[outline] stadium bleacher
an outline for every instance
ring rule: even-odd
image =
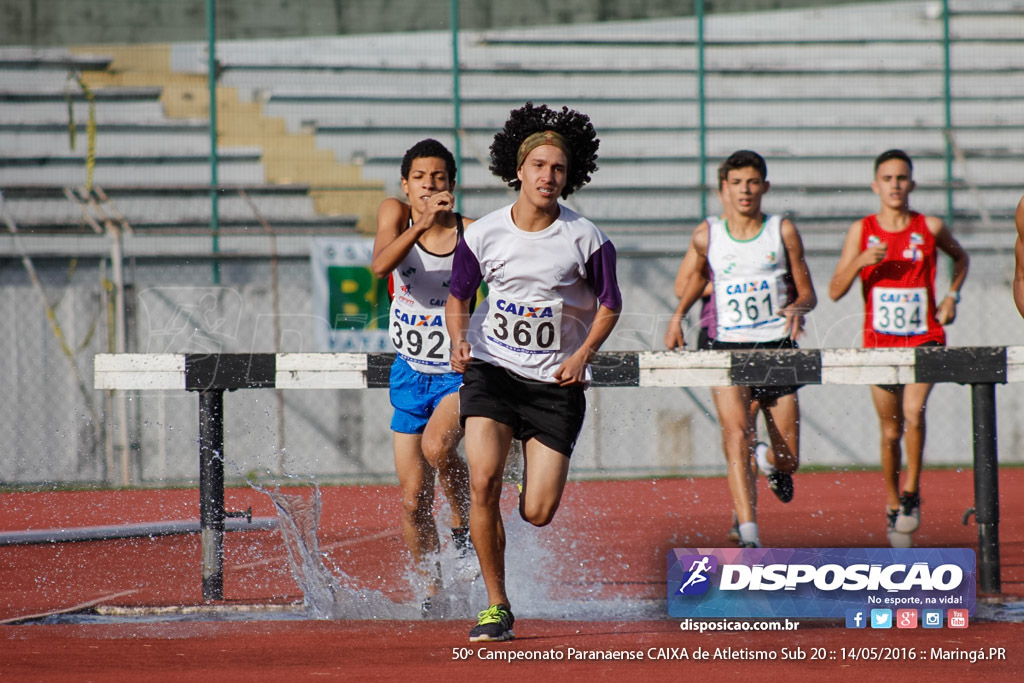
[[[90,227],[82,220],[80,208],[66,198],[66,188],[86,185],[90,122],[95,125],[95,168],[90,182],[103,189],[134,231],[160,231],[175,235],[209,232],[211,225],[209,143],[208,123],[199,114],[207,101],[193,96],[202,90],[201,77],[182,84],[179,76],[144,67],[154,60],[141,60],[141,66],[125,59],[125,48],[110,50],[121,57],[122,67],[113,56],[78,56],[65,49],[5,50],[0,57],[0,125],[5,149],[0,161],[0,190],[20,232],[34,233],[89,233]],[[232,127],[222,135],[218,152],[219,222],[223,232],[263,232],[262,219],[279,232],[354,232],[359,215],[323,209],[323,200],[294,166],[316,160],[314,144],[286,134],[280,122],[258,121]],[[283,163],[267,163],[281,147],[290,150]],[[379,183],[361,183],[363,189],[369,187],[379,202]],[[233,103],[228,92],[222,107],[229,110]],[[279,131],[276,140],[266,129]],[[78,74],[88,91],[73,77]]]
[[[942,22],[920,1],[842,6],[825,9],[709,16],[705,27],[707,202],[713,206],[714,165],[734,148],[753,147],[769,157],[776,205],[801,220],[804,230],[840,230],[872,203],[868,187],[870,159],[883,148],[904,147],[918,160],[916,204],[943,215],[946,192]],[[372,197],[353,209],[357,189],[372,184],[397,190],[396,164],[404,147],[429,134],[451,145],[453,112],[446,32],[255,41],[222,41],[218,47],[222,91],[221,184],[260,188],[270,224],[316,225],[315,216],[341,218],[335,228],[372,230]],[[509,110],[527,100],[572,106],[590,114],[602,138],[601,167],[589,191],[574,201],[613,232],[666,232],[700,219],[696,29],[693,18],[461,33],[462,184],[464,211],[478,216],[502,201],[506,191],[486,170],[487,146]],[[66,145],[68,69],[81,70],[94,87],[98,130],[96,183],[111,188],[164,188],[157,221],[142,216],[146,202],[138,192],[130,201],[133,224],[200,228],[208,142],[203,124],[205,44],[172,44],[165,60],[128,58],[122,50],[0,50],[0,120],[7,150],[0,165],[0,186],[63,186],[82,176],[85,143],[70,153]],[[966,230],[1009,218],[1024,178],[1016,160],[1024,149],[1024,77],[1020,46],[1024,17],[1005,2],[953,3],[952,141],[959,156],[954,181],[956,225]],[[25,221],[58,226],[61,213],[37,207],[27,211]],[[272,186],[306,184],[311,206],[298,207],[294,186],[272,201]],[[127,77],[137,63],[162,65],[149,71],[149,87]],[[85,122],[88,102],[73,88],[76,121]],[[274,141],[257,119],[283,124]],[[253,219],[227,210],[227,225]]]

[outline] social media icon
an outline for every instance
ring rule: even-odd
[[[904,629],[910,629],[917,628],[918,622],[918,617],[917,610],[913,609],[899,609],[896,614],[896,622],[897,628]]]
[[[942,628],[943,622],[943,614],[942,610],[934,609],[922,610],[922,626],[925,628]]]
[[[863,609],[848,609],[846,612],[846,628],[867,628],[867,612]]]
[[[949,628],[967,628],[969,620],[968,614],[968,610],[964,609],[950,609],[947,613],[947,622]]]
[[[892,628],[892,611],[889,609],[871,609],[871,624],[872,628],[881,629],[888,629]]]

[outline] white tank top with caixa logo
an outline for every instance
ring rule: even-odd
[[[726,221],[719,217],[708,217],[709,233],[708,262],[712,277],[715,307],[714,339],[724,342],[767,342],[780,340],[787,336],[785,317],[779,314],[780,309],[788,305],[792,297],[789,284],[787,255],[781,234],[782,217],[775,215],[766,216],[761,231],[750,240],[738,240],[731,236]]]
[[[388,324],[389,336],[396,353],[409,363],[413,369],[430,375],[450,372],[450,341],[444,317],[444,309],[448,296],[454,250],[446,254],[435,254],[426,250],[417,242],[392,273],[392,299]],[[462,219],[457,215],[458,240],[463,239]]]

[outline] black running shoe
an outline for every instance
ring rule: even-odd
[[[917,531],[920,525],[920,520],[921,512],[920,507],[921,503],[919,493],[913,493],[903,492],[899,497],[899,505],[894,527],[895,531],[907,534]]]
[[[432,597],[428,596],[423,601],[421,604],[421,608],[420,610],[422,619],[429,619],[433,616],[434,606]]]
[[[886,511],[887,523],[887,531],[895,531],[895,525],[898,514],[898,510],[890,510],[892,509]]]
[[[794,484],[791,474],[775,471],[767,476],[769,486],[772,491],[781,502],[786,503],[790,502],[794,495]]]
[[[453,545],[459,558],[464,558],[471,554],[475,553],[475,549],[472,543],[468,526],[452,528]]]
[[[469,633],[469,642],[497,642],[510,640],[514,638],[514,633],[512,629],[515,619],[508,606],[499,604],[491,606],[478,614],[478,623]]]
[[[770,488],[779,500],[784,503],[790,502],[794,494],[794,487],[791,474],[779,472],[767,459],[768,444],[759,441],[755,446],[754,453],[759,469],[766,474]]]
[[[448,618],[450,607],[448,598],[442,591],[436,594],[425,598],[421,604],[421,618],[427,620],[443,620]]]

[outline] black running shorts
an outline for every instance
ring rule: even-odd
[[[729,351],[754,350],[791,349],[798,348],[796,342],[787,337],[781,340],[768,342],[722,342],[712,339],[709,344],[710,350]],[[795,394],[802,385],[768,386],[756,386],[750,387],[753,400],[758,401],[762,407],[769,407],[774,406],[778,398],[791,394]]]
[[[503,368],[474,359],[465,371],[460,391],[460,422],[464,426],[467,417],[485,417],[512,427],[516,438],[525,442],[532,438],[567,457],[571,455],[583,424],[586,406],[584,387],[580,385],[566,387],[525,378]]]
[[[899,392],[904,385],[896,384],[886,384],[884,385],[876,385],[887,392],[894,394]],[[908,348],[942,347],[945,345],[935,340],[931,340],[918,345],[915,347],[905,347]],[[873,348],[879,348],[878,346]]]

